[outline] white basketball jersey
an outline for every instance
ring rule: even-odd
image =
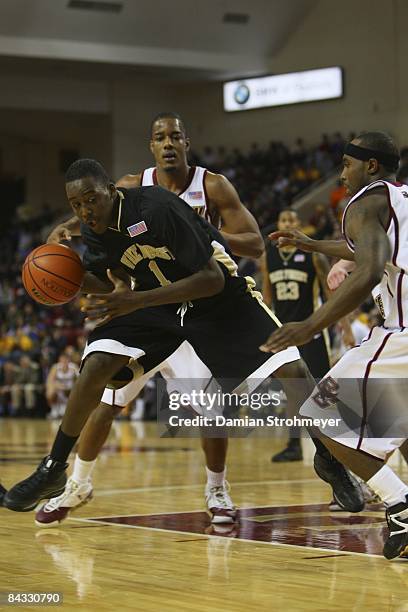
[[[210,222],[211,222],[208,210],[206,192],[204,183],[207,170],[204,168],[197,166],[191,166],[187,184],[183,191],[176,194],[182,199],[200,215]],[[148,186],[157,185],[157,169],[154,167],[144,170],[142,174],[141,185],[144,186]]]
[[[403,328],[408,326],[408,280],[407,276],[408,270],[408,186],[400,183],[393,183],[386,181],[380,180],[372,183],[362,189],[350,200],[343,214],[342,226],[344,238],[351,249],[354,250],[353,241],[347,236],[346,215],[351,204],[366,192],[380,186],[387,187],[390,213],[390,220],[388,225],[387,232],[391,248],[391,258],[386,264],[381,282],[373,290],[373,296],[385,320],[384,327],[389,328]]]

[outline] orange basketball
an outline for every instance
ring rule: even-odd
[[[27,257],[23,265],[22,278],[25,289],[34,300],[42,304],[48,305],[63,304],[69,302],[79,293],[85,272],[80,257],[69,247],[58,244],[45,244],[34,249]]]

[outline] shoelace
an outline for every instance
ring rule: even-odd
[[[391,532],[390,528],[390,537],[396,535],[400,535],[408,532],[408,524],[397,519],[408,519],[408,508],[401,511],[394,514],[390,514],[387,510],[386,515],[387,523],[389,528],[394,527],[392,526],[396,525],[402,528],[400,530]]]
[[[210,488],[209,490],[210,494],[213,494],[214,496],[220,504],[222,506],[226,508],[232,507],[232,502],[229,498],[227,487],[225,487],[221,485],[222,486],[215,486]]]
[[[68,498],[71,494],[75,494],[78,489],[79,489],[79,485],[73,481],[69,480],[66,485],[64,492],[59,496],[48,501],[46,505],[48,510],[48,508],[56,509],[61,503],[64,499]]]
[[[183,302],[183,303],[178,309],[176,314],[179,315],[180,315],[180,325],[183,326],[184,324],[184,317],[190,306],[192,309],[193,305],[192,302],[188,301],[190,302]]]

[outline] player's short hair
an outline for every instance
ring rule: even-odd
[[[278,219],[280,215],[284,213],[294,213],[298,218],[299,216],[297,210],[294,209],[288,206],[280,210],[278,214]]]
[[[394,156],[398,158],[400,155],[399,150],[392,137],[387,133],[379,131],[367,131],[361,133],[355,137],[355,140],[359,140],[359,146]],[[398,164],[392,166],[390,165],[386,166],[382,164],[387,172],[394,172],[398,169]]]
[[[165,111],[158,113],[153,119],[151,123],[150,130],[150,134],[152,134],[154,125],[157,121],[164,119],[171,119],[178,120],[180,124],[180,126],[183,131],[184,135],[186,135],[186,129],[183,121],[181,117],[178,113],[171,111]]]
[[[70,165],[65,174],[65,182],[67,183],[87,177],[91,177],[95,179],[100,183],[104,185],[108,185],[111,182],[107,173],[103,166],[97,161],[93,159],[85,159],[87,158],[77,160]]]

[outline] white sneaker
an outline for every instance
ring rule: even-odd
[[[205,490],[205,496],[207,511],[211,518],[211,523],[235,523],[237,516],[237,511],[229,495],[229,485],[227,481],[225,481],[224,485],[218,486],[211,486],[207,484]]]
[[[70,477],[67,482],[64,492],[57,497],[51,499],[46,503],[36,512],[35,519],[35,523],[41,527],[54,527],[65,519],[71,511],[85,504],[91,500],[93,495],[93,490],[92,483],[89,479],[86,483],[80,485]]]

